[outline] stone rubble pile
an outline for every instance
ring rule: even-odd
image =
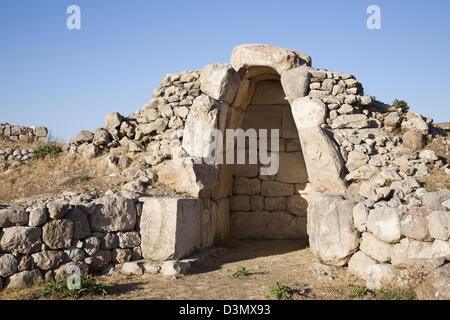
[[[64,149],[74,153],[78,153],[90,157],[97,157],[102,150],[114,152],[117,148],[127,153],[134,154],[144,152],[146,155],[144,159],[149,166],[155,166],[167,158],[171,158],[173,154],[180,153],[184,126],[191,107],[195,98],[201,94],[198,71],[184,71],[179,73],[169,74],[164,77],[158,89],[154,91],[152,100],[140,110],[135,113],[125,117],[116,112],[106,115],[106,127],[96,129],[92,132],[86,131],[80,132],[74,139],[65,145]]]
[[[102,197],[94,194],[78,194],[68,192],[60,196],[37,200],[30,200],[24,204],[17,204],[0,208],[0,284],[7,288],[18,289],[26,287],[45,280],[67,277],[71,267],[76,266],[84,273],[104,273],[114,269],[114,266],[127,262],[141,259],[141,240],[139,230],[139,221],[142,210],[142,202],[110,193]]]
[[[407,210],[403,210],[359,196],[348,194],[314,194],[309,203],[307,220],[310,245],[313,252],[329,265],[338,266],[348,265],[349,272],[365,280],[369,289],[378,289],[389,286],[400,287],[415,287],[435,269],[440,268],[447,268],[450,257],[450,190],[444,190],[436,192],[423,192],[421,199],[425,205]],[[448,298],[448,287],[446,293],[437,298]],[[448,286],[448,282],[439,285]]]
[[[344,164],[345,180],[348,184],[347,194],[317,193],[309,200],[307,222],[308,236],[313,253],[326,263],[335,266],[348,266],[349,272],[365,280],[369,289],[379,289],[386,286],[415,287],[420,298],[450,299],[450,274],[448,270],[450,255],[450,190],[427,192],[420,181],[434,170],[439,170],[444,175],[450,175],[450,166],[433,151],[425,148],[427,140],[438,139],[445,145],[448,141],[436,135],[432,119],[413,112],[405,112],[400,109],[396,110],[377,101],[372,96],[363,96],[363,86],[351,75],[320,70],[316,71],[310,69],[311,78],[309,95],[320,99],[327,109],[327,120],[322,126],[338,145]]]

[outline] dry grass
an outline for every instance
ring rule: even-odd
[[[443,143],[443,139],[450,139],[450,123],[443,123],[434,125],[441,129],[439,136],[435,138],[426,145],[425,149],[433,150],[439,158],[443,159],[444,164],[446,163],[450,163],[450,152],[447,151],[449,147]],[[426,190],[431,192],[435,191],[439,189],[450,189],[450,176],[445,174],[443,170],[437,169],[433,169],[428,176],[419,179],[420,182],[424,183]]]
[[[35,142],[36,143],[29,143],[14,141],[10,140],[10,139],[3,136],[0,136],[0,150],[4,150],[8,148],[10,148],[17,149],[15,148],[24,149],[28,149],[35,148],[39,146],[39,143]]]
[[[30,163],[16,168],[0,172],[0,203],[8,203],[33,198],[40,198],[46,196],[57,195],[65,191],[79,192],[104,191],[110,189],[117,191],[118,186],[113,185],[109,176],[107,168],[101,163],[103,157],[91,160],[63,153],[58,155],[41,159],[34,160]]]

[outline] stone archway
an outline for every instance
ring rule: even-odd
[[[185,158],[166,161],[155,169],[159,177],[163,177],[166,184],[174,190],[194,198],[202,198],[202,203],[196,207],[195,215],[201,217],[202,227],[197,231],[187,229],[182,232],[195,232],[198,240],[195,244],[183,243],[187,248],[183,252],[192,251],[188,248],[202,248],[210,246],[230,233],[230,225],[244,226],[247,230],[256,219],[247,219],[241,223],[230,221],[230,199],[233,195],[233,165],[217,163],[196,163],[196,159],[201,158],[205,154],[196,149],[196,127],[200,122],[204,128],[219,130],[225,137],[225,130],[242,128],[247,110],[252,110],[251,101],[259,83],[274,81],[282,87],[295,124],[291,129],[296,132],[300,143],[310,187],[309,192],[345,192],[346,185],[342,178],[344,171],[344,164],[339,150],[321,126],[326,121],[326,108],[320,99],[308,96],[312,68],[309,56],[296,51],[265,45],[243,45],[234,49],[230,60],[231,64],[223,64],[208,65],[200,71],[201,95],[194,100],[183,131],[183,146]],[[266,220],[263,224],[277,224],[292,226],[293,234],[287,238],[306,237],[306,218],[294,216],[288,213],[279,218]],[[214,142],[210,138],[199,141],[203,150],[214,149]],[[270,234],[265,238],[280,238],[279,235]]]
[[[242,110],[241,123],[234,123],[233,127],[238,127],[244,130],[279,130],[278,147],[275,152],[269,142],[267,148],[259,146],[257,152],[266,151],[272,155],[276,153],[279,165],[277,173],[273,175],[264,175],[261,171],[262,164],[234,164],[232,192],[230,202],[231,236],[236,239],[291,239],[306,238],[306,215],[308,192],[310,188],[306,167],[296,127],[289,103],[285,98],[285,94],[279,78],[274,70],[267,68],[258,77],[245,79],[252,82],[251,86],[253,90],[248,91],[249,98],[243,99],[250,102],[246,105],[234,106]]]
[[[341,192],[346,190],[346,184],[342,179],[344,171],[344,163],[338,148],[322,129],[321,125],[326,122],[326,107],[320,99],[308,96],[311,76],[311,58],[301,52],[262,44],[242,45],[234,48],[231,56],[230,63],[243,79],[237,92],[235,100],[231,106],[235,107],[240,104],[244,106],[248,105],[252,90],[254,90],[254,82],[270,79],[279,79],[290,105],[298,134],[304,154],[309,179],[315,191],[322,192]],[[231,122],[240,116],[230,115]]]

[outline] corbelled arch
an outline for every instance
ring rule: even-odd
[[[203,199],[204,211],[210,217],[203,233],[213,241],[203,245],[208,246],[217,239],[223,238],[230,230],[230,199],[233,194],[233,166],[221,163],[199,163],[195,162],[204,155],[206,150],[215,148],[215,143],[209,139],[199,138],[197,128],[201,123],[202,129],[218,129],[225,138],[225,130],[241,128],[246,111],[258,83],[269,80],[280,81],[284,93],[290,107],[298,136],[310,186],[309,192],[340,192],[346,190],[346,185],[342,178],[344,171],[344,164],[339,150],[333,141],[321,127],[326,119],[326,107],[319,99],[308,96],[309,90],[311,59],[306,55],[296,51],[265,45],[240,45],[234,49],[229,64],[223,63],[208,65],[201,70],[199,80],[202,94],[195,99],[186,121],[183,133],[183,146],[185,158],[168,160],[154,169],[168,186],[177,191],[195,198]],[[296,217],[290,216],[285,221],[285,225],[292,225],[299,230]],[[248,221],[252,222],[258,219],[248,219],[234,225],[244,225]],[[306,237],[306,229],[304,221],[301,237]],[[271,218],[265,225],[272,224],[276,219]],[[200,153],[196,147],[200,143],[202,147]]]
[[[245,111],[257,83],[264,80],[280,80],[283,89],[290,104],[305,159],[309,179],[313,186],[315,191],[324,192],[341,192],[346,190],[346,184],[342,178],[344,173],[344,162],[337,146],[321,127],[326,121],[326,108],[320,99],[306,96],[309,91],[311,58],[301,52],[262,44],[247,44],[234,48],[229,62],[242,78],[232,106],[227,127],[234,128],[242,125],[243,115],[241,110]]]

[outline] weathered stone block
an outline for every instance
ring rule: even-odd
[[[285,197],[266,197],[265,200],[265,210],[268,211],[282,211],[286,210],[287,198]]]
[[[7,286],[8,289],[18,290],[33,286],[34,285],[43,281],[42,276],[39,270],[35,269],[36,270],[28,271],[24,271],[13,275],[9,278]]]
[[[401,235],[400,216],[400,212],[398,209],[389,207],[381,207],[373,209],[369,213],[367,224],[367,229],[375,235],[379,239],[388,242],[395,242],[399,240]]]
[[[360,250],[379,262],[390,262],[391,256],[392,244],[379,240],[375,236],[367,232],[362,233],[362,238],[360,246]]]
[[[212,224],[211,213],[212,210],[205,210],[202,199],[165,198],[145,198],[144,201],[143,211],[140,223],[142,255],[145,259],[154,260],[180,259],[190,254],[196,250],[206,247],[208,240],[216,235],[208,234],[218,229]]]
[[[96,212],[88,217],[92,231],[108,232],[133,230],[136,223],[136,211],[134,203],[134,200],[118,196],[105,196],[96,200]]]
[[[231,215],[231,230],[233,238],[242,240],[255,239],[295,239],[306,238],[306,221],[305,217],[298,217],[285,213],[252,212],[233,212]]]
[[[15,210],[11,208],[7,208],[9,209],[1,209],[0,212],[0,228],[4,228],[14,226],[19,226],[27,224],[29,219],[27,212],[23,210]]]
[[[32,259],[35,266],[42,270],[50,270],[55,268],[60,265],[63,261],[64,259],[64,253],[61,251],[54,250],[50,251],[44,251],[37,253],[32,254]]]
[[[201,90],[213,98],[231,104],[233,101],[240,83],[240,79],[239,75],[236,71],[230,64],[220,63],[216,64],[211,64],[204,67],[200,72],[200,82]]]
[[[83,239],[89,236],[91,232],[87,215],[85,212],[78,208],[75,208],[70,210],[69,215],[68,213],[67,218],[73,222],[73,239],[76,240]]]
[[[72,241],[73,231],[73,221],[66,219],[62,219],[60,220],[54,220],[44,225],[42,230],[43,230],[42,238],[46,245],[52,249],[59,249],[66,248],[70,247]]]
[[[291,103],[296,99],[303,97],[307,95],[309,91],[309,87],[311,79],[311,73],[309,72],[309,68],[305,67],[299,67],[285,72],[281,76],[281,82],[287,97]]]
[[[255,178],[251,179],[250,179],[243,177],[235,177],[234,179],[233,188],[233,192],[238,195],[254,195],[259,194],[261,189],[261,185],[260,180]]]
[[[243,196],[234,196],[230,198],[230,210],[233,211],[249,211],[250,209],[250,197],[245,195]]]
[[[259,193],[263,196],[288,196],[293,195],[294,191],[294,185],[292,184],[285,183],[274,181],[262,181],[261,186],[261,193]]]
[[[307,222],[307,227],[311,249],[314,254],[319,257],[328,264],[339,266],[345,265],[348,261],[351,255],[357,250],[359,243],[359,235],[353,223],[353,212],[354,202],[346,199],[341,195],[315,193],[311,198],[308,207]]]
[[[41,229],[32,227],[11,227],[7,228],[4,228],[0,234],[1,241],[0,242],[0,246],[3,251],[10,252],[17,252],[23,254],[27,254],[39,251],[42,245],[41,238]]]

